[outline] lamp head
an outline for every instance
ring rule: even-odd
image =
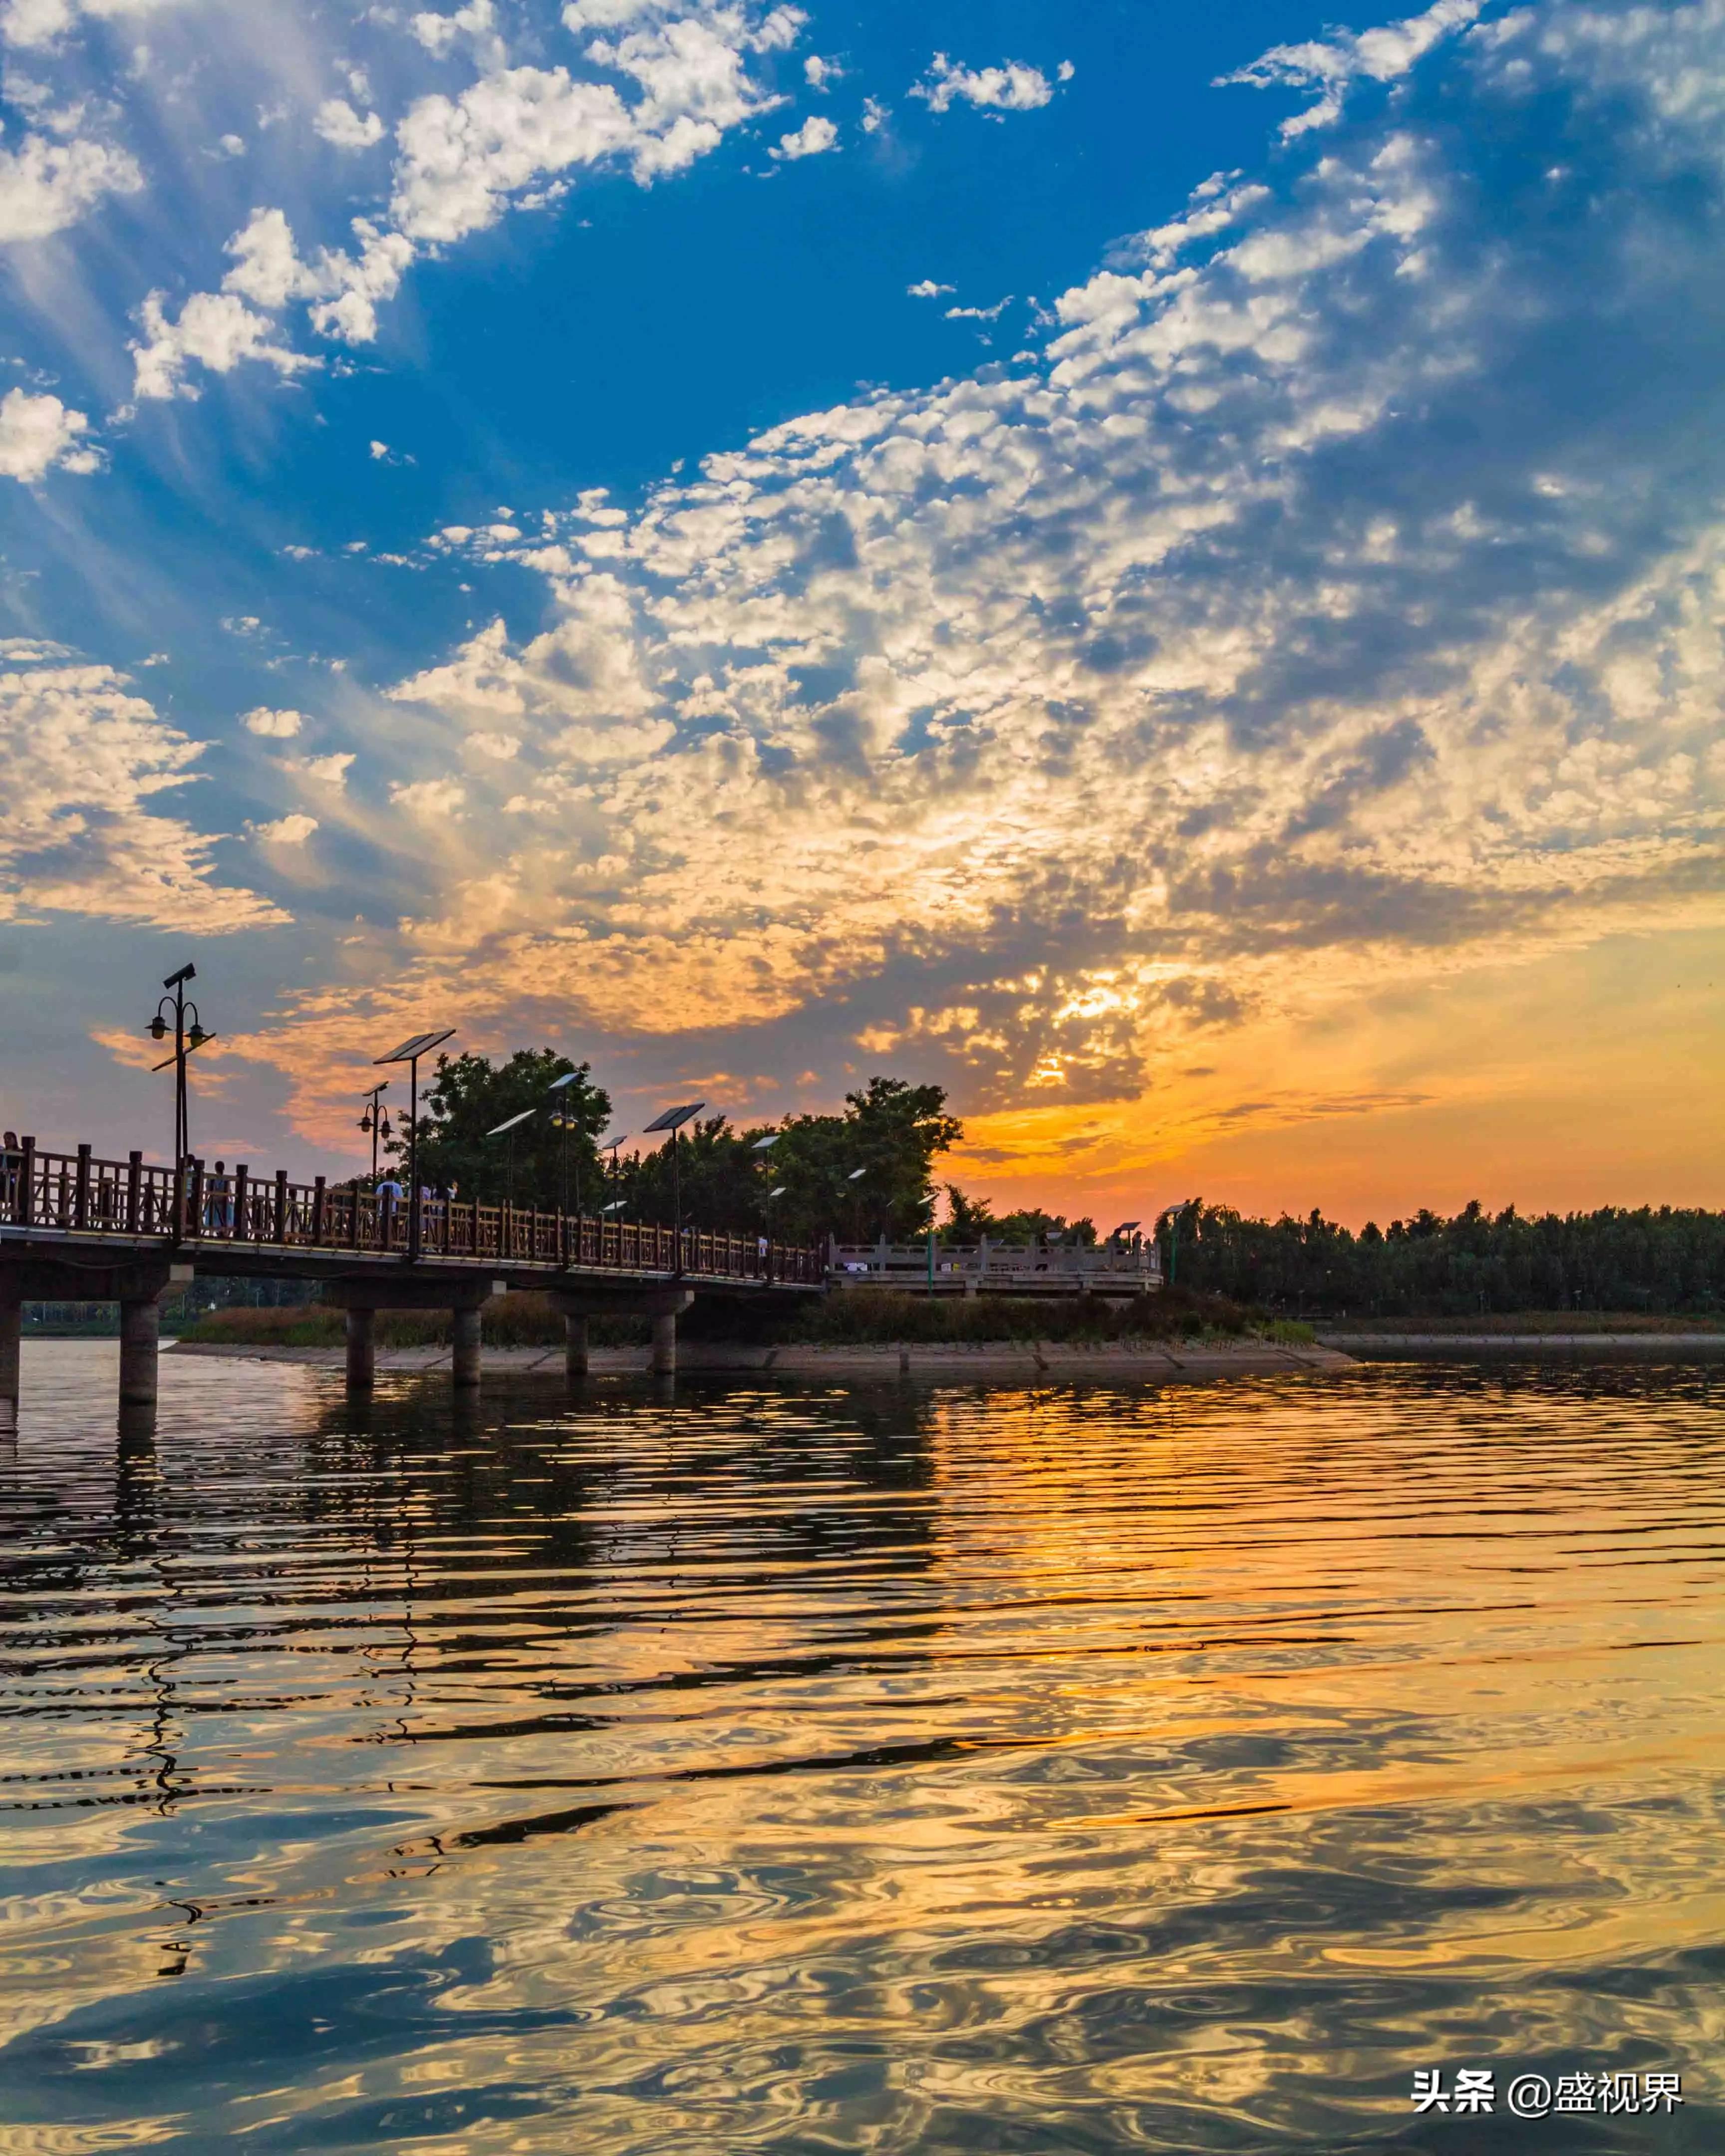
[[[148,1029],[152,1037],[158,1041],[165,1038],[167,1030],[167,1023],[159,1010],[149,1026]]]
[[[194,1049],[201,1045],[208,1036],[198,1020],[194,1020],[187,1034],[188,1045]]]

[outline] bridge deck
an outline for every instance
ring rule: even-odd
[[[823,1253],[747,1235],[662,1227],[611,1219],[422,1198],[415,1239],[413,1206],[350,1184],[291,1182],[285,1171],[255,1178],[243,1163],[218,1177],[194,1160],[181,1171],[146,1163],[135,1152],[124,1162],[98,1158],[86,1144],[70,1154],[39,1150],[27,1137],[18,1152],[0,1157],[0,1257],[98,1249],[126,1258],[171,1250],[176,1260],[208,1272],[315,1278],[405,1265],[454,1279],[488,1271],[522,1286],[579,1278],[594,1282],[674,1281],[739,1288],[819,1288],[824,1276]]]

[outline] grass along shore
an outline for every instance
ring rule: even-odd
[[[941,1299],[856,1290],[807,1301],[788,1314],[704,1297],[679,1322],[680,1336],[688,1341],[725,1341],[778,1345],[851,1345],[1255,1339],[1297,1346],[1312,1341],[1312,1327],[1243,1309],[1221,1298],[1173,1289],[1121,1305],[1085,1297],[1047,1301],[999,1297]],[[314,1304],[294,1308],[232,1307],[207,1313],[177,1335],[193,1344],[333,1348],[345,1337],[342,1312]],[[563,1340],[563,1322],[544,1294],[523,1291],[493,1299],[482,1312],[482,1339],[490,1348],[552,1347]],[[439,1346],[450,1337],[447,1312],[378,1312],[374,1337],[379,1348]],[[643,1317],[593,1319],[590,1337],[593,1348],[644,1346],[650,1333]]]

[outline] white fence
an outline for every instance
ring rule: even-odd
[[[831,1286],[850,1290],[889,1289],[902,1292],[952,1296],[995,1294],[1046,1296],[1091,1294],[1122,1299],[1158,1291],[1163,1285],[1159,1251],[1154,1243],[1137,1236],[1089,1247],[996,1243],[985,1237],[974,1245],[943,1245],[932,1240],[909,1244],[847,1245],[829,1241],[827,1277]]]

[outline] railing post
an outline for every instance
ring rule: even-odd
[[[88,1229],[89,1222],[90,1177],[92,1147],[89,1142],[78,1145],[73,1211],[73,1226],[78,1229]]]
[[[203,1211],[203,1163],[194,1157],[191,1162],[189,1176],[182,1170],[182,1183],[184,1199],[181,1237],[182,1240],[191,1240],[194,1231],[201,1237]]]
[[[319,1175],[315,1178],[310,1240],[313,1247],[321,1246],[325,1238],[326,1187],[325,1176]]]
[[[275,1240],[277,1245],[285,1244],[288,1214],[288,1179],[285,1169],[278,1168],[275,1177]]]
[[[26,1135],[21,1140],[18,1188],[14,1209],[14,1218],[19,1225],[31,1225],[34,1218],[33,1183],[35,1158],[35,1141],[33,1136]]]
[[[135,1236],[139,1233],[141,1200],[142,1156],[140,1151],[134,1150],[129,1153],[126,1204],[126,1227],[128,1233]]]
[[[228,1205],[232,1207],[231,1220],[218,1219],[217,1225],[218,1233],[223,1226],[230,1228],[233,1240],[244,1241],[249,1239],[249,1172],[247,1164],[244,1162],[236,1163],[232,1179],[231,1194],[222,1206],[222,1211],[225,1213]]]
[[[361,1199],[360,1179],[357,1177],[352,1179],[351,1188],[352,1206],[350,1240],[352,1248],[357,1251],[361,1246]]]

